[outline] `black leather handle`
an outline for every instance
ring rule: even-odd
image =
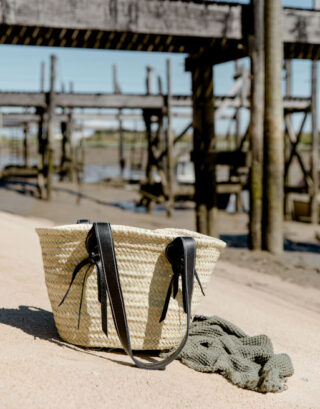
[[[147,363],[140,360],[135,357],[132,350],[125,306],[120,282],[115,253],[111,228],[109,223],[94,223],[87,240],[91,248],[97,249],[100,256],[102,275],[101,279],[103,290],[107,292],[109,299],[115,326],[118,336],[123,348],[132,359],[137,367],[145,369],[163,369],[179,355],[186,343],[189,333],[189,329],[191,317],[191,303],[193,288],[195,265],[196,246],[193,238],[189,237],[179,237],[169,244],[167,248],[167,256],[171,264],[179,264],[183,266],[181,270],[183,291],[183,298],[184,306],[187,318],[187,326],[185,335],[180,344],[173,352],[163,360],[151,363]],[[105,311],[102,315],[102,327],[107,335],[106,315],[106,297],[102,297],[101,302],[101,309]]]
[[[81,310],[83,295],[83,290],[85,283],[86,277],[91,265],[96,265],[98,288],[98,298],[101,305],[101,319],[103,332],[108,336],[107,313],[107,295],[109,299],[115,326],[118,336],[123,348],[139,368],[148,369],[163,369],[179,355],[185,345],[188,338],[191,315],[191,303],[193,290],[194,278],[195,276],[202,291],[202,287],[195,269],[196,247],[195,240],[191,237],[178,237],[168,244],[166,251],[167,260],[172,264],[173,275],[169,287],[160,319],[160,323],[165,319],[171,296],[175,298],[178,292],[179,282],[180,275],[182,279],[182,289],[183,305],[186,315],[187,323],[186,332],[179,346],[168,356],[164,360],[151,363],[144,362],[134,357],[131,345],[127,318],[115,253],[111,227],[109,223],[94,223],[87,236],[86,241],[86,245],[88,256],[75,267],[68,289],[59,306],[63,304],[79,271],[85,266],[89,265],[84,276],[79,309],[78,329],[80,325]],[[89,223],[89,220],[79,220],[78,223]]]

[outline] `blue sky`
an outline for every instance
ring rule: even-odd
[[[10,46],[0,45],[0,52],[2,64],[0,64],[0,90],[18,90],[35,91],[39,89],[40,83],[40,66],[42,61],[46,61],[47,75],[46,82],[48,88],[48,79],[49,59],[51,54],[55,53],[58,58],[57,75],[57,89],[60,89],[63,82],[68,90],[70,81],[74,82],[74,91],[112,92],[112,64],[118,64],[118,76],[123,92],[135,92],[140,93],[145,91],[145,73],[147,64],[153,66],[156,74],[161,75],[164,81],[166,59],[170,58],[172,62],[172,88],[174,93],[189,93],[191,84],[190,75],[184,71],[184,63],[185,55],[178,54],[125,52],[102,50],[69,49],[40,47]],[[310,61],[293,61],[293,91],[294,95],[308,96],[310,91]],[[225,94],[232,84],[232,78],[234,71],[234,63],[219,64],[215,69],[215,90],[217,94]],[[284,6],[308,8],[312,6],[312,0],[288,0],[283,2]],[[219,120],[218,131],[223,131],[227,125]],[[174,125],[179,128],[184,126],[184,122],[180,120]],[[156,78],[154,78],[154,91],[156,91]],[[244,128],[246,119],[242,122]],[[242,1],[243,4],[249,1]]]

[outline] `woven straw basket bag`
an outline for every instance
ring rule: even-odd
[[[37,229],[41,244],[46,283],[57,329],[61,338],[67,342],[81,346],[90,347],[120,348],[138,350],[167,350],[177,346],[184,336],[187,327],[185,312],[194,314],[202,296],[200,285],[205,292],[215,265],[225,243],[217,239],[186,230],[174,229],[164,229],[150,230],[139,228],[101,223],[90,224],[81,220],[79,224]],[[183,271],[192,270],[192,278],[183,278]],[[166,250],[173,241],[170,263]],[[112,274],[116,271],[115,281],[108,282],[108,274]],[[96,249],[88,259],[89,246]],[[117,312],[120,308],[122,316],[117,321]],[[193,242],[197,251],[188,249]],[[98,255],[98,246],[103,254]],[[103,280],[105,269],[107,279]],[[193,283],[194,271],[197,276]],[[105,307],[101,307],[105,297]]]

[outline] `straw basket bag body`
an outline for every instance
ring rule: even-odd
[[[77,224],[50,228],[41,228],[37,229],[41,244],[46,284],[58,333],[63,340],[80,346],[91,347],[123,348],[132,358],[137,366],[150,369],[161,369],[178,356],[187,340],[190,320],[200,301],[201,292],[205,292],[215,265],[225,243],[217,239],[186,230],[172,229],[151,230],[105,223],[91,223],[82,219]],[[163,361],[154,363],[144,363],[134,357],[131,350],[167,350],[175,348],[174,352]]]

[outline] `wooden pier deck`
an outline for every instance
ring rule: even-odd
[[[40,1],[36,0],[7,0],[0,3],[0,44],[16,44],[61,47],[69,47],[187,53],[198,53],[205,52],[206,58],[211,58],[213,64],[242,57],[249,55],[248,40],[253,25],[251,7],[243,4],[225,4],[201,1],[116,0],[83,0],[75,5],[73,0]],[[320,55],[320,11],[283,8],[283,37],[285,58],[307,58],[318,59]]]

